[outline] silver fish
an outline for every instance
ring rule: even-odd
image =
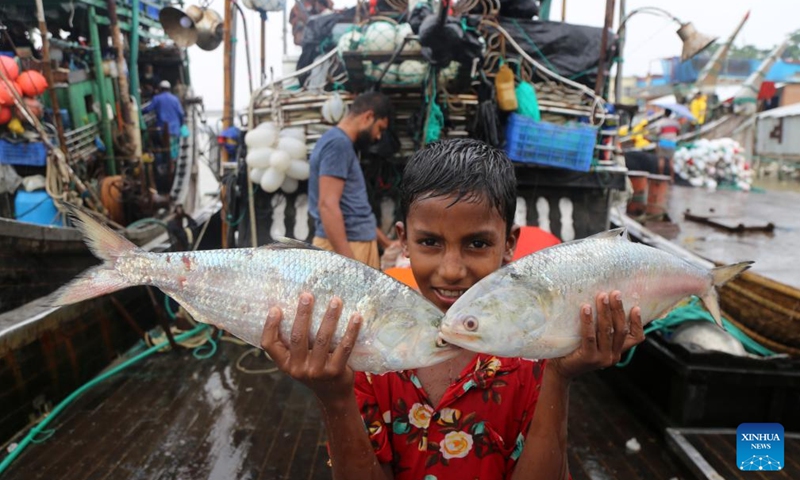
[[[672,343],[679,344],[691,351],[714,351],[726,353],[737,356],[749,356],[742,343],[742,342],[729,333],[711,324],[709,321],[700,321],[688,321],[681,324],[669,338]]]
[[[437,307],[412,289],[389,276],[360,262],[295,241],[255,248],[166,253],[145,252],[81,211],[72,210],[92,252],[106,262],[88,270],[54,294],[53,305],[66,305],[137,285],[155,286],[177,301],[198,321],[216,326],[258,348],[269,308],[276,306],[284,310],[280,334],[285,342],[289,339],[299,296],[302,292],[310,292],[316,297],[310,336],[312,341],[320,325],[327,305],[334,295],[342,299],[342,313],[331,347],[339,345],[351,315],[357,311],[364,319],[348,364],[355,370],[377,373],[430,366],[456,356],[460,349],[438,343],[437,333],[442,314]]]
[[[594,306],[597,293],[620,290],[626,311],[639,305],[644,325],[664,315],[690,294],[699,296],[720,326],[721,322],[715,286],[723,284],[749,267],[753,262],[745,262],[709,270],[692,265],[676,256],[642,244],[631,242],[622,229],[615,229],[584,239],[558,245],[534,253],[505,266],[482,279],[461,296],[449,309],[442,321],[440,337],[447,342],[473,351],[502,356],[534,359],[555,358],[567,355],[578,348],[580,340],[580,306],[585,303]]]

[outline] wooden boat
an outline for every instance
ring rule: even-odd
[[[78,61],[76,69],[55,68],[56,63],[37,60],[20,47],[17,51],[23,70],[47,72],[46,65],[52,66],[52,84],[48,94],[41,97],[49,104],[60,102],[63,126],[57,137],[64,142],[65,149],[50,148],[45,167],[10,162],[20,176],[40,174],[47,177],[48,196],[64,198],[71,195],[86,199],[85,206],[99,212],[122,212],[119,217],[109,214],[108,218],[126,225],[111,222],[123,236],[142,247],[163,234],[177,204],[191,214],[198,204],[197,167],[197,139],[200,116],[199,99],[182,94],[189,136],[181,139],[173,173],[159,178],[141,158],[161,154],[164,150],[154,140],[155,118],[153,114],[143,115],[141,132],[138,118],[126,119],[127,78],[115,74],[117,63],[105,60],[100,68],[94,68],[102,58],[96,55],[93,62]],[[75,275],[96,262],[75,228],[16,221],[6,207],[0,217],[0,313],[16,308],[53,291]],[[69,30],[73,38],[86,37],[100,50],[97,22],[120,26],[127,43],[138,44],[141,39],[161,39],[158,11],[167,2],[132,3],[135,9],[142,8],[138,17],[140,28],[132,33],[129,21],[134,17],[130,5],[119,5],[115,14],[105,2],[77,2],[81,21],[73,25],[71,16],[77,12],[64,10],[60,2],[44,0],[42,5],[44,17],[53,24]],[[136,75],[140,63],[144,66],[156,64],[156,72],[171,80],[189,81],[181,50],[158,47],[142,47],[137,59],[132,57],[131,74]],[[12,1],[0,8],[0,20],[15,27],[29,27],[37,12],[36,2]],[[63,57],[87,47],[61,40],[57,34],[49,43]],[[92,187],[93,181],[101,186],[117,167],[120,172],[119,181],[113,188],[119,192],[103,197],[103,187]],[[119,119],[92,110],[90,100],[105,101]],[[27,135],[40,135],[36,146],[51,143],[34,121],[34,128],[28,127]],[[129,139],[129,125],[135,125],[136,137],[143,136],[145,142]],[[141,104],[138,88],[130,88],[136,101]],[[151,194],[161,179],[161,195]],[[14,192],[1,194],[4,201],[13,198]],[[122,21],[114,23],[118,14]]]

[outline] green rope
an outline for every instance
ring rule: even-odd
[[[192,353],[195,358],[199,360],[202,360],[210,358],[216,353],[217,349],[217,344],[216,340],[212,337],[211,332],[207,330],[206,333],[207,334],[208,342],[195,348]]]
[[[703,320],[711,322],[715,322],[712,315],[705,309],[701,306],[697,297],[694,297],[689,303],[675,309],[663,318],[653,321],[644,331],[645,335],[657,330],[670,333],[678,326],[687,321],[692,321]],[[725,330],[742,343],[744,347],[748,352],[763,356],[772,356],[777,353],[765,347],[750,337],[733,324],[723,317],[722,322]],[[618,367],[623,367],[628,365],[632,359],[636,348],[635,346],[628,351],[625,359],[617,364]]]
[[[56,430],[54,429],[48,429],[46,430],[42,430],[37,433],[41,434],[42,435],[37,438],[32,438],[31,441],[32,443],[39,444],[43,443],[53,436]]]

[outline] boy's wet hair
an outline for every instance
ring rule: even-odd
[[[454,196],[453,204],[462,201],[486,201],[497,210],[506,223],[506,234],[510,233],[516,209],[516,179],[513,165],[504,152],[481,141],[470,139],[448,139],[429,144],[414,154],[405,167],[403,177],[401,191],[401,208],[403,221],[405,221],[412,203],[423,198]]]
[[[356,116],[369,111],[372,111],[376,120],[390,117],[392,113],[392,104],[388,97],[382,93],[378,92],[368,92],[359,95],[355,98],[349,109],[349,114]]]

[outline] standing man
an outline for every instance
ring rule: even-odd
[[[153,140],[155,144],[160,146],[162,153],[156,155],[155,169],[157,174],[156,186],[159,193],[168,192],[174,165],[180,153],[180,138],[183,133],[189,134],[184,126],[185,114],[180,101],[177,96],[171,93],[171,85],[169,81],[163,79],[158,85],[159,92],[152,98],[151,102],[142,109],[143,113],[156,112],[156,124],[159,130],[159,134]]]
[[[309,211],[315,223],[313,245],[360,261],[375,268],[379,268],[378,241],[384,249],[392,243],[385,234],[377,228],[377,222],[368,199],[365,179],[355,147],[362,148],[380,139],[383,132],[388,128],[391,106],[388,98],[381,93],[371,92],[357,96],[343,119],[319,139],[310,157],[309,198]]]

